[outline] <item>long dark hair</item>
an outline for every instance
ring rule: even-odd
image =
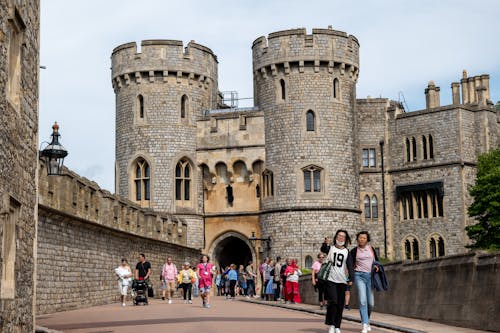
[[[339,229],[335,234],[334,239],[334,244],[336,243],[336,239],[337,235],[341,232],[345,233],[346,237],[345,238],[345,242],[344,246],[346,247],[350,245],[351,245],[351,239],[347,231],[343,229]]]

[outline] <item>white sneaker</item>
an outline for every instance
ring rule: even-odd
[[[367,326],[367,331],[370,332],[371,330],[371,328],[369,324]]]
[[[328,333],[336,333],[336,331],[335,326],[331,325],[329,329]]]
[[[186,300],[184,300],[184,304],[187,304],[189,302]]]
[[[362,324],[362,328],[361,333],[368,333],[368,325],[366,324]]]
[[[172,300],[169,299],[168,302],[168,304],[172,304]]]
[[[126,303],[122,303],[122,307],[125,307],[126,305]]]
[[[191,304],[192,304],[192,300],[189,300],[188,303]]]
[[[341,332],[340,328],[335,328],[335,333],[341,333]]]

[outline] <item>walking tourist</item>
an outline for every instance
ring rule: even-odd
[[[210,301],[210,291],[212,284],[213,279],[214,267],[209,261],[209,257],[206,255],[202,255],[200,262],[197,266],[197,272],[199,287],[200,295],[203,301],[203,307],[207,308],[211,308]]]
[[[236,286],[238,279],[238,274],[236,270],[236,266],[235,264],[231,264],[229,268],[225,273],[227,275],[230,285],[229,289],[229,293],[230,295],[228,299],[233,300],[235,297],[235,292]]]
[[[326,283],[326,297],[328,304],[326,313],[325,324],[330,326],[329,329],[329,333],[340,333],[340,330],[345,299],[345,294],[347,283],[352,284],[352,281],[347,282],[348,276],[353,276],[354,272],[353,271],[352,263],[348,249],[346,248],[350,243],[350,238],[347,231],[343,230],[338,230],[335,235],[334,239],[334,243],[331,247],[326,259],[327,262],[331,262],[332,264]],[[345,274],[349,271],[349,275]]]
[[[373,247],[368,244],[370,241],[370,234],[366,231],[361,231],[356,235],[357,247],[353,248],[350,252],[351,259],[353,263],[354,269],[354,281],[358,297],[358,302],[362,326],[362,333],[366,333],[371,330],[369,323],[370,316],[374,306],[374,298],[372,286],[372,270],[379,271],[378,265],[374,265],[374,261],[378,261],[378,257]]]
[[[128,290],[128,288],[131,283],[133,274],[132,273],[130,266],[129,266],[127,261],[124,257],[121,261],[121,265],[115,269],[115,272],[118,277],[118,284],[120,292],[122,306],[126,306],[126,298]]]
[[[245,270],[247,275],[247,295],[250,297],[255,297],[256,294],[255,289],[255,282],[256,274],[255,274],[252,261],[249,261],[249,262]]]
[[[326,304],[325,300],[324,299],[325,289],[325,285],[323,280],[318,279],[318,274],[324,261],[325,255],[324,253],[320,253],[317,255],[317,259],[313,264],[311,268],[312,272],[312,284],[314,288],[318,293],[318,297],[320,306],[320,309],[323,309]]]
[[[261,298],[264,299],[265,297],[265,291],[267,284],[268,281],[266,281],[266,267],[268,266],[270,259],[271,258],[267,257],[263,260],[265,261],[259,266],[259,271],[261,279]]]
[[[285,274],[286,268],[290,265],[291,261],[291,259],[286,257],[285,262],[283,265],[281,265],[280,275],[282,283],[282,298],[285,299],[286,297],[286,278]]]
[[[134,276],[136,280],[144,280],[149,289],[152,288],[152,284],[150,280],[151,270],[151,265],[146,259],[144,254],[140,254],[138,258],[138,262],[136,266]]]
[[[238,272],[238,284],[239,290],[238,294],[241,295],[248,296],[247,278],[246,273],[244,267],[244,265],[239,265]]]
[[[187,303],[192,304],[192,284],[196,281],[195,272],[190,268],[190,264],[189,262],[185,262],[183,266],[183,269],[179,272],[178,276],[178,280],[179,286],[183,291],[183,295],[184,303],[186,304]]]
[[[217,275],[215,279],[215,283],[217,288],[217,296],[221,296],[221,291],[223,287],[222,282],[223,284],[222,278],[222,274],[220,269],[217,270]]]
[[[176,280],[178,275],[178,271],[176,265],[172,262],[172,258],[168,257],[167,262],[163,265],[161,277],[162,276],[163,285],[166,287],[163,290],[162,300],[165,300],[165,294],[167,294],[168,304],[172,304],[172,298],[176,288]]]
[[[301,302],[299,290],[299,276],[303,274],[300,269],[296,263],[296,259],[293,259],[287,267],[285,271],[286,281],[286,292],[285,299],[286,303],[290,302],[293,304]]]
[[[265,288],[265,300],[270,301],[274,300],[274,284],[273,277],[274,273],[273,268],[274,270],[274,263],[273,261],[269,259],[265,267],[264,268],[264,284],[263,288]],[[273,275],[270,274],[272,273]]]
[[[282,282],[280,273],[281,271],[282,264],[281,263],[281,257],[278,256],[276,259],[276,262],[274,266],[274,275],[273,277],[274,281],[274,285],[273,285],[275,290],[274,297],[274,301],[278,301],[280,300],[281,286]]]

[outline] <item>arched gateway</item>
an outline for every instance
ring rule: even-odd
[[[217,237],[212,243],[209,249],[208,253],[214,263],[220,267],[225,267],[233,263],[237,265],[242,264],[246,266],[251,259],[254,263],[256,260],[255,249],[249,241],[247,237],[237,232],[227,232]]]

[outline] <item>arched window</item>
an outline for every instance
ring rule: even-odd
[[[187,117],[186,115],[188,111],[188,99],[187,95],[183,95],[181,98],[181,118],[185,119]]]
[[[378,200],[376,196],[377,195],[373,195],[371,201],[371,217],[374,218],[378,218]]]
[[[264,170],[263,174],[262,172],[263,178],[263,196],[265,197],[274,196],[274,181],[273,172],[269,170]]]
[[[445,250],[444,241],[442,237],[439,237],[438,240],[438,254],[440,257],[445,255]]]
[[[414,237],[412,236],[408,236],[410,237],[407,237],[404,243],[404,246],[405,258],[409,260],[419,260],[419,244],[418,240]]]
[[[218,178],[218,183],[222,183],[224,184],[228,183],[227,171],[227,167],[225,163],[221,162],[220,162],[215,165],[216,173],[216,174]]]
[[[438,234],[433,234],[435,235],[432,235],[429,241],[429,253],[431,258],[433,258],[440,257],[445,255],[444,241],[442,237]]]
[[[436,242],[434,238],[431,238],[430,241],[429,245],[430,249],[430,257],[433,258],[437,257],[437,246]]]
[[[428,155],[427,154],[427,140],[425,136],[422,136],[422,141],[423,155],[423,159],[426,160]]]
[[[368,195],[365,195],[364,200],[364,204],[365,218],[367,218],[367,219],[371,217],[370,206],[370,199]]]
[[[188,160],[182,158],[177,164],[175,170],[176,187],[175,189],[176,201],[189,201],[190,199],[191,173],[191,167]]]
[[[410,162],[411,160],[411,153],[410,142],[408,138],[406,140],[406,158],[407,162]]]
[[[282,79],[280,80],[281,96],[281,100],[283,100],[283,102],[286,98],[286,88],[284,79]]]
[[[412,161],[416,161],[417,159],[417,146],[415,137],[412,137]]]
[[[312,110],[308,110],[306,114],[306,127],[307,131],[315,131],[315,115],[313,111]]]
[[[237,183],[238,182],[244,182],[248,181],[248,171],[246,165],[243,161],[238,161],[233,164],[233,168]]]
[[[304,183],[304,192],[321,192],[321,173],[322,169],[316,166],[311,165],[303,169]]]
[[[135,173],[134,182],[135,201],[136,201],[142,205],[149,205],[150,195],[150,178],[151,180],[150,171],[150,167],[148,163],[143,158],[139,158],[134,164]]]
[[[144,99],[142,95],[138,95],[137,100],[138,106],[138,110],[139,118],[144,118]]]
[[[308,254],[305,258],[305,268],[311,269],[310,268],[312,267],[313,263],[313,258],[309,255]]]
[[[434,158],[433,145],[433,139],[432,135],[429,135],[428,141],[429,145],[429,158],[432,159]]]
[[[337,99],[340,97],[340,90],[339,81],[336,77],[333,81],[333,96],[336,100]]]

